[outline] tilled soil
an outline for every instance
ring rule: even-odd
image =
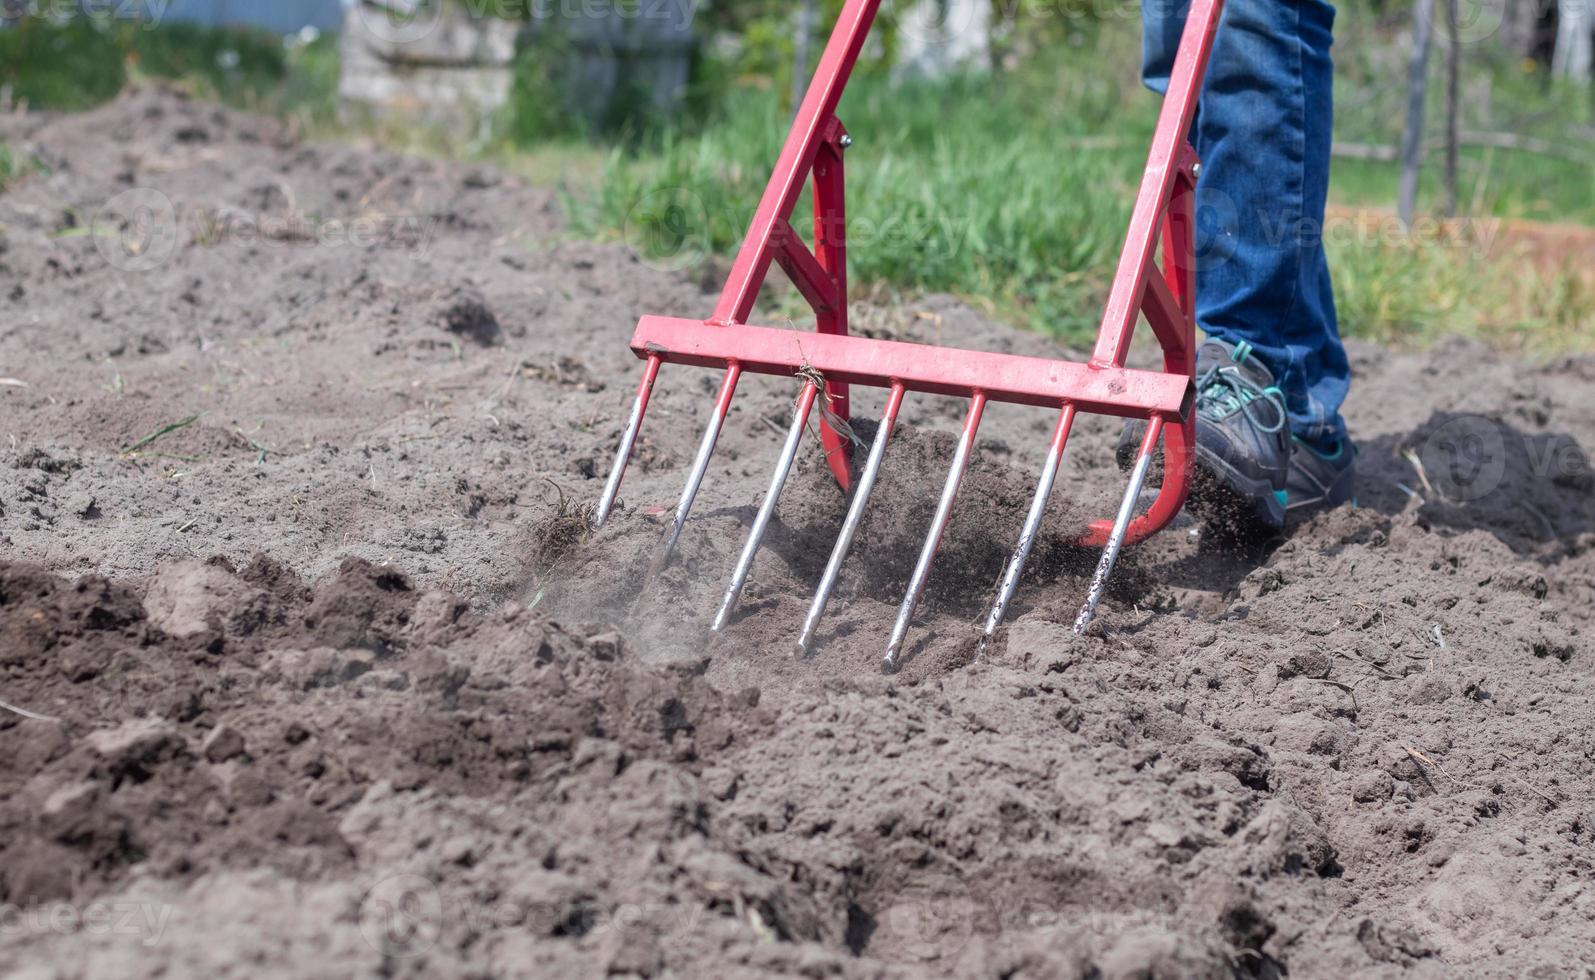
[[[1595,359],[1514,365],[1464,343],[1413,355],[1354,345],[1358,384],[1348,416],[1362,445],[1360,504],[1312,518],[1282,541],[1238,548],[1182,524],[1126,556],[1097,626],[1079,639],[1069,631],[1093,558],[1066,543],[1087,520],[1109,514],[1120,486],[1107,419],[1079,426],[1028,578],[996,647],[977,655],[973,631],[1016,536],[1053,420],[1039,410],[993,407],[900,674],[883,676],[877,662],[941,483],[961,403],[911,395],[873,508],[811,657],[792,645],[844,507],[810,438],[735,619],[722,636],[705,630],[765,485],[795,392],[791,381],[746,380],[675,562],[658,572],[653,557],[719,380],[709,371],[666,368],[615,519],[595,535],[585,530],[639,373],[625,342],[639,313],[706,314],[716,270],[642,261],[624,245],[567,241],[557,195],[492,170],[302,140],[281,125],[146,89],[84,116],[4,118],[0,135],[44,161],[0,197],[0,761],[0,971],[31,976],[1099,976],[1588,975],[1595,958],[1595,654],[1590,637],[1595,565]],[[1058,349],[934,296],[896,309],[854,308],[860,333],[1046,355]],[[860,394],[859,419],[879,411],[879,393]]]

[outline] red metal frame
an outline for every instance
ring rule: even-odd
[[[1193,0],[1092,357],[1082,363],[942,348],[848,336],[843,155],[851,141],[835,112],[878,10],[880,0],[847,0],[712,315],[703,321],[645,315],[635,331],[631,348],[648,363],[636,410],[638,422],[660,362],[726,368],[716,412],[722,418],[742,371],[791,376],[816,370],[823,376],[830,415],[846,421],[850,384],[1013,402],[1161,421],[1165,463],[1162,487],[1152,508],[1129,525],[1125,543],[1140,541],[1173,521],[1186,499],[1194,438],[1194,194],[1199,163],[1187,140],[1223,0]],[[779,264],[816,312],[817,334],[746,324],[772,262]],[[1124,366],[1139,315],[1144,315],[1163,351],[1163,371],[1137,371]],[[825,420],[821,431],[831,468],[845,490],[852,481],[850,443]],[[804,184],[813,175],[816,238],[811,251],[792,227],[790,217]],[[1112,521],[1093,524],[1081,543],[1099,547],[1107,543]],[[1067,440],[1069,427],[1061,421],[1054,440]],[[625,453],[611,481],[618,484]]]

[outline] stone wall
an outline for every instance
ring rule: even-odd
[[[935,78],[962,71],[989,70],[993,20],[993,6],[989,0],[917,0],[898,22],[898,63],[895,70],[901,75]]]
[[[632,8],[600,3],[585,11],[559,7],[560,16],[525,23],[472,17],[466,5],[436,0],[362,0],[349,8],[342,37],[343,68],[339,94],[347,104],[408,112],[453,126],[481,119],[504,104],[512,88],[518,38],[552,41],[537,48],[560,61],[553,75],[559,85],[547,94],[578,116],[596,122],[611,117],[618,103],[668,112],[680,104],[687,87],[694,42],[692,4],[648,2]]]
[[[591,15],[533,21],[532,33],[557,38],[569,53],[569,62],[563,66],[564,96],[577,114],[593,121],[610,116],[617,100],[646,101],[652,111],[669,112],[678,106],[685,95],[696,38],[693,29],[694,3],[645,0],[625,14],[620,5],[598,4]]]
[[[471,17],[465,7],[449,3],[422,4],[411,0],[362,0],[348,8],[341,37],[342,69],[339,97],[347,104],[413,113],[441,122],[462,122],[487,115],[505,104],[511,87],[519,24],[510,21]]]

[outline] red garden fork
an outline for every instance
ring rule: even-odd
[[[1083,631],[1095,614],[1120,551],[1169,525],[1186,501],[1194,436],[1194,195],[1199,163],[1187,139],[1223,0],[1196,0],[1192,3],[1093,355],[1085,363],[953,349],[848,336],[843,154],[852,141],[834,112],[878,10],[880,0],[847,0],[712,316],[705,321],[644,315],[630,346],[647,364],[594,520],[600,525],[610,514],[662,362],[724,369],[723,381],[666,538],[663,557],[667,561],[680,536],[744,371],[800,378],[803,382],[779,460],[712,627],[724,628],[747,578],[822,386],[830,411],[822,413],[821,436],[833,474],[853,499],[797,642],[800,652],[809,649],[865,510],[905,395],[911,391],[966,397],[970,405],[941,496],[886,648],[885,667],[896,668],[989,401],[1051,407],[1059,414],[1036,492],[984,626],[982,645],[999,630],[1032,548],[1074,420],[1081,411],[1149,421],[1116,519],[1093,524],[1078,543],[1103,551],[1075,630]],[[815,311],[817,334],[745,324],[772,261],[780,265]],[[882,421],[855,481],[851,445],[831,419],[846,423],[851,384],[871,385],[889,390]],[[1124,365],[1138,316],[1143,313],[1164,353],[1162,371],[1131,370]],[[808,175],[813,174],[815,227],[812,250],[788,222]],[[1152,459],[1161,441],[1165,460],[1162,487],[1147,514],[1134,516]],[[1161,267],[1153,255],[1161,237]]]

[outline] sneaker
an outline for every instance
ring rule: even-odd
[[[1283,395],[1266,367],[1251,357],[1252,346],[1244,342],[1233,346],[1218,340],[1207,340],[1198,350],[1196,378],[1196,447],[1190,494],[1190,509],[1209,526],[1240,536],[1268,536],[1284,528],[1291,443]],[[1145,431],[1145,422],[1133,421],[1126,426],[1115,452],[1119,466],[1126,471],[1132,467]]]
[[[1332,509],[1350,501],[1354,506],[1356,446],[1348,440],[1342,440],[1332,453],[1327,454],[1315,449],[1299,439],[1293,438],[1285,490],[1287,515],[1294,520],[1320,510]]]

